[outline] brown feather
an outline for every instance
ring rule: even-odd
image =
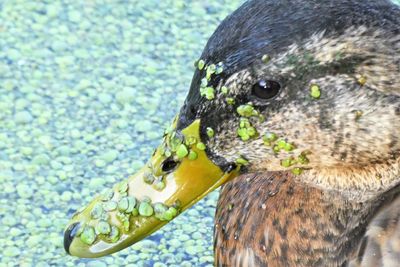
[[[218,205],[214,237],[215,241],[215,254],[216,266],[347,266],[351,263],[355,264],[358,258],[364,257],[363,251],[359,252],[362,241],[370,222],[369,235],[373,226],[378,220],[372,220],[379,209],[391,202],[397,194],[398,189],[387,192],[384,197],[375,198],[365,202],[360,202],[346,199],[338,194],[307,186],[296,181],[292,175],[286,172],[272,172],[244,175],[239,177],[223,186]],[[397,224],[400,208],[396,208],[396,212],[387,211],[386,214],[392,214],[396,223],[391,223],[387,231],[392,234]]]

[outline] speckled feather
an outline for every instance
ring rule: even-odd
[[[201,57],[207,64],[224,62],[224,72],[211,78],[210,85],[216,88],[217,96],[210,102],[199,95],[199,86],[205,71],[195,71],[189,94],[180,113],[178,129],[184,128],[197,118],[202,120],[202,137],[207,145],[207,153],[221,168],[225,169],[240,156],[244,156],[250,163],[242,172],[265,172],[261,174],[241,176],[223,187],[216,216],[215,249],[217,266],[392,266],[398,256],[397,233],[398,210],[393,199],[397,197],[400,174],[400,79],[400,9],[388,1],[313,0],[279,1],[265,1],[256,0],[248,2],[222,22],[210,39]],[[258,137],[245,142],[236,136],[239,120],[236,107],[250,102],[265,118],[264,122],[253,116],[250,121],[260,135],[271,132],[295,146],[295,150],[276,153]],[[260,100],[252,95],[252,86],[261,79],[278,81],[282,86],[280,93],[272,100]],[[304,173],[293,178],[282,165],[282,160],[298,156],[306,150],[310,164],[291,166],[305,169]],[[228,95],[236,100],[234,105],[227,105],[224,93],[217,93],[222,86],[229,87]],[[321,95],[317,100],[309,95],[312,84],[321,88]],[[205,133],[206,126],[215,129],[215,137],[209,138]],[[271,59],[267,64],[261,60],[266,53]],[[392,222],[382,225],[383,218]],[[375,215],[386,206],[386,211]]]
[[[393,201],[399,194],[399,189],[392,190],[381,196],[362,202],[356,200],[348,201],[337,194],[299,183],[292,175],[285,172],[271,172],[244,175],[239,177],[223,186],[221,192],[216,215],[216,222],[214,236],[216,266],[321,266],[398,266],[389,263],[399,256],[400,250],[398,246],[400,239],[398,232],[399,216],[399,200]],[[378,216],[373,215],[382,209]],[[244,195],[253,196],[244,198]]]

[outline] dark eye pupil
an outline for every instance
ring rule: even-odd
[[[278,94],[281,87],[279,83],[275,81],[269,80],[259,80],[253,87],[252,93],[259,98],[265,99],[269,99],[272,98]]]

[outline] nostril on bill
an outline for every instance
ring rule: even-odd
[[[81,223],[77,222],[69,226],[66,230],[64,234],[64,245],[65,251],[69,254],[70,254],[69,252],[70,244],[72,243],[73,239],[76,235],[77,231],[79,230],[80,224]]]
[[[166,173],[170,173],[171,172],[177,167],[178,163],[178,162],[170,158],[169,158],[165,160],[162,165],[162,171]]]

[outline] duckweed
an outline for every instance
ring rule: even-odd
[[[205,78],[204,77],[201,81],[201,83],[200,88],[204,88],[207,87],[208,83],[207,79]]]
[[[207,127],[206,130],[207,136],[210,138],[214,137],[215,133],[213,129],[211,127]]]
[[[103,213],[104,211],[102,205],[103,204],[97,203],[93,206],[93,207],[90,213],[92,218],[95,219],[99,219]]]
[[[289,158],[281,160],[281,166],[284,167],[290,167],[295,164],[296,164],[296,160],[293,158]]]
[[[152,172],[148,172],[144,174],[143,177],[144,182],[148,184],[153,184],[153,183],[155,180],[155,178]]]
[[[197,143],[197,141],[196,137],[192,136],[190,136],[186,139],[185,143],[187,146],[191,146]]]
[[[107,201],[112,199],[114,195],[114,193],[111,189],[107,189],[102,195],[102,198],[100,198],[104,201]]]
[[[226,86],[222,86],[221,89],[221,93],[225,95],[229,94],[228,93],[228,88]]]
[[[171,207],[164,213],[163,217],[166,221],[170,221],[171,220],[175,217],[176,217],[176,216],[178,212],[176,208],[172,207]]]
[[[99,221],[96,226],[95,228],[95,232],[97,235],[102,234],[109,234],[111,231],[111,227],[109,223],[105,221]]]
[[[273,150],[275,153],[279,153],[281,149],[280,149],[278,145],[275,145],[273,146]]]
[[[181,159],[187,156],[189,152],[187,148],[184,144],[180,144],[182,145],[179,145],[178,150],[177,148],[176,154],[179,159]]]
[[[160,191],[164,189],[166,186],[165,182],[164,181],[160,181],[158,182],[154,185],[154,187],[155,189]]]
[[[317,99],[319,99],[321,95],[320,87],[318,85],[314,84],[312,84],[310,90],[311,88],[311,93],[310,93],[312,98]]]
[[[297,161],[301,164],[304,165],[309,164],[309,159],[307,158],[307,154],[304,152],[302,152],[298,157]]]
[[[114,243],[118,241],[120,237],[120,233],[118,228],[115,226],[111,226],[111,229],[108,237],[111,242]]]
[[[123,193],[127,192],[128,188],[128,183],[125,181],[124,181],[120,183],[118,187],[118,189],[119,193]]]
[[[224,67],[223,62],[220,62],[216,65],[215,70],[215,74],[218,75],[222,73],[224,69]]]
[[[231,97],[228,97],[225,99],[228,105],[234,105],[235,103],[235,99]]]
[[[107,201],[109,202],[105,202],[103,205],[104,210],[107,211],[112,211],[116,209],[117,207],[117,203],[114,201]]]
[[[139,206],[139,207],[138,211],[141,216],[148,217],[152,216],[154,212],[153,208],[150,203],[146,202],[141,202]]]
[[[135,217],[139,215],[138,209],[137,208],[133,208],[130,214]]]
[[[204,143],[200,142],[199,141],[196,145],[196,148],[200,150],[205,150],[206,149],[206,145]]]
[[[298,167],[292,169],[292,173],[295,175],[300,175],[303,171],[303,169]]]
[[[209,81],[211,79],[211,75],[215,73],[216,71],[216,65],[214,64],[209,64],[211,65],[207,66],[206,71],[206,79]]]
[[[122,211],[123,212],[127,210],[129,205],[128,200],[128,198],[126,197],[121,198],[118,202],[118,210]]]
[[[155,203],[153,207],[154,209],[154,211],[157,217],[158,214],[161,214],[167,211],[168,209],[168,208],[165,204],[161,203]]]
[[[275,142],[277,140],[278,136],[276,134],[272,133],[266,133],[263,137],[263,143],[267,146],[272,146],[273,142]]]
[[[133,212],[134,209],[136,205],[137,202],[135,198],[136,197],[130,196],[127,197],[128,201],[128,207],[125,212],[129,213]]]
[[[198,157],[197,153],[193,151],[190,151],[188,157],[189,160],[196,160]]]
[[[236,159],[236,163],[240,165],[246,165],[250,162],[248,160],[241,156],[240,157]]]
[[[284,147],[284,150],[288,152],[292,151],[296,148],[295,147],[294,145],[290,143],[286,143]]]
[[[125,232],[128,232],[130,228],[130,221],[128,220],[124,220],[122,225]]]
[[[203,70],[205,66],[205,61],[201,59],[197,61],[197,66],[199,70]]]
[[[81,241],[86,244],[89,245],[93,244],[96,239],[96,237],[95,230],[90,226],[85,226],[84,230],[83,231],[80,236]]]
[[[265,54],[264,54],[261,59],[264,64],[265,62],[265,64],[269,62],[271,58],[270,57],[269,55]]]
[[[206,87],[204,88],[200,88],[200,95],[205,97],[208,100],[213,100],[215,97],[215,92],[214,88],[210,87]]]
[[[168,207],[165,205],[161,203],[158,203],[154,205],[154,207],[155,217],[162,221],[169,221],[176,217],[178,213],[178,211],[176,208],[172,207]]]
[[[253,137],[256,137],[257,133],[256,129],[251,125],[249,120],[246,118],[241,118],[240,121],[239,128],[237,131],[238,136],[243,140],[241,141],[246,141]]]
[[[286,141],[282,139],[278,140],[277,144],[280,149],[284,149],[286,145]]]
[[[237,112],[240,116],[245,117],[257,116],[259,115],[258,111],[255,110],[253,106],[249,104],[244,104],[246,105],[241,105],[237,108]]]

